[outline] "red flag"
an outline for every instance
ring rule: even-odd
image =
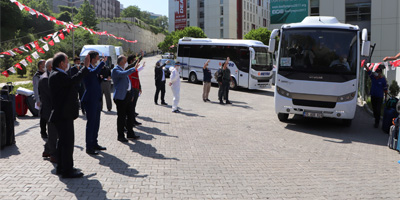
[[[45,54],[45,50],[44,52],[43,48],[39,48],[36,50],[40,53]]]
[[[9,52],[1,52],[0,54],[12,56]]]
[[[81,20],[80,23],[77,25],[81,26],[83,23]]]
[[[15,48],[12,50],[20,54],[22,54],[24,53],[17,48]]]
[[[67,27],[67,31],[69,34],[71,30],[68,28]]]
[[[370,63],[369,70],[372,70],[373,66],[374,68],[375,63]]]
[[[57,35],[63,40],[65,39],[65,38],[64,34],[61,32]]]
[[[362,59],[361,66],[362,67],[363,67],[365,63],[365,58],[363,61]]]
[[[376,71],[377,70],[381,63],[375,63],[375,66],[373,67],[373,71]]]
[[[24,46],[28,48],[30,50],[32,50],[29,44],[25,44]]]
[[[26,59],[28,61],[31,63],[32,63],[32,59],[31,56],[27,56]]]
[[[400,65],[400,60],[395,60],[397,61],[393,61],[392,64],[395,68],[396,67]]]
[[[3,71],[2,73],[4,76],[9,77],[9,75],[7,71]]]
[[[38,41],[34,41],[35,47],[37,49],[41,48],[40,47]]]
[[[22,70],[22,68],[20,64],[18,63],[14,65],[15,67],[21,70]]]
[[[48,43],[52,46],[54,46],[54,41],[52,40]]]
[[[29,12],[30,11],[29,7],[24,7],[25,10]]]
[[[43,37],[43,40],[44,38],[47,42],[51,37],[51,34],[50,36]]]

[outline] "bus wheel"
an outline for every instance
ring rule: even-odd
[[[279,121],[284,122],[286,122],[288,120],[289,114],[283,113],[278,113],[278,117]]]
[[[347,127],[350,127],[352,123],[352,119],[343,119],[343,125]]]
[[[196,83],[198,81],[197,78],[196,74],[193,72],[191,72],[189,78],[189,82],[194,83]]]
[[[232,81],[230,83],[230,89],[235,90],[237,88],[237,84],[235,78],[232,78]]]

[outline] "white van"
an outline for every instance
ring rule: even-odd
[[[82,49],[80,55],[81,62],[82,60],[83,62],[85,58],[90,51],[95,51],[99,52],[100,56],[100,57],[104,54],[105,57],[108,57],[106,64],[109,67],[111,67],[112,63],[114,66],[117,66],[117,57],[116,50],[115,46],[111,45],[85,45]]]
[[[115,46],[116,53],[117,57],[124,54],[123,48],[120,46]]]

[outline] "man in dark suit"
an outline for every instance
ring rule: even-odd
[[[114,96],[113,98],[117,108],[117,129],[118,135],[117,139],[121,142],[128,142],[124,135],[124,128],[126,122],[127,134],[127,138],[139,139],[139,136],[136,136],[133,130],[133,125],[134,115],[132,105],[132,93],[131,95],[132,86],[128,76],[137,70],[137,66],[128,70],[124,70],[127,68],[127,59],[124,55],[119,56],[117,61],[118,65],[112,70],[111,76],[114,83]]]
[[[165,66],[165,65],[169,64],[170,61],[168,59],[162,66],[159,61],[156,63],[155,72],[155,82],[156,90],[154,98],[154,102],[157,106],[158,104],[158,97],[161,90],[161,104],[163,105],[167,105],[164,98],[165,96],[165,85],[166,81],[165,77],[165,73],[163,69]]]
[[[58,137],[56,128],[55,127],[53,123],[47,121],[49,121],[49,120],[52,108],[50,89],[48,79],[49,81],[49,76],[52,70],[52,58],[51,58],[47,60],[45,64],[46,70],[43,75],[40,76],[39,84],[38,86],[38,90],[40,98],[41,106],[39,112],[40,110],[40,115],[46,122],[48,129],[48,139],[45,144],[44,149],[44,153],[43,151],[42,157],[46,158],[49,157],[51,162],[55,163],[57,162],[56,155],[56,145]]]
[[[104,93],[104,95],[106,102],[107,110],[110,112],[112,109],[111,90],[111,71],[110,67],[106,66],[104,66],[100,73],[101,83],[102,96]],[[103,108],[103,99],[101,102],[101,111]]]
[[[67,73],[71,76],[75,75],[80,69],[83,65],[83,63],[80,63],[80,59],[79,57],[75,57],[74,60],[74,66],[70,68],[69,73]],[[76,87],[78,91],[79,99],[80,100],[81,100],[83,95],[85,91],[85,89],[83,81],[81,81]],[[84,109],[82,105],[80,105],[82,112],[84,116],[86,114]]]
[[[106,150],[106,148],[99,145],[97,140],[100,123],[101,105],[102,96],[101,85],[101,80],[99,76],[101,70],[105,65],[106,57],[104,62],[100,62],[96,67],[94,67],[99,59],[99,53],[95,51],[90,51],[88,54],[90,58],[90,66],[88,67],[89,71],[88,75],[83,79],[84,84],[86,89],[81,101],[84,108],[86,112],[87,121],[86,130],[86,153],[93,155],[98,154],[97,150]]]
[[[71,77],[66,72],[68,68],[68,58],[65,53],[59,52],[53,58],[53,70],[50,75],[49,80],[49,84],[52,104],[54,105],[49,119],[56,127],[59,138],[57,145],[57,157],[58,161],[57,170],[57,174],[61,174],[63,178],[78,178],[83,176],[84,174],[73,168],[74,131],[74,121],[79,115],[79,106],[78,93],[75,87],[89,71],[87,67],[83,67],[78,73]],[[89,66],[89,57],[87,57],[84,65]]]

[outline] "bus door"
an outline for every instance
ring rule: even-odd
[[[190,62],[190,48],[189,46],[185,46],[183,49],[183,57],[182,61],[184,65],[182,67],[182,77],[189,78]]]
[[[249,84],[249,66],[250,62],[249,57],[250,59],[250,53],[248,49],[247,48],[243,48],[241,49],[240,50],[240,56],[237,68],[238,68],[238,86],[245,87],[243,88],[248,88]]]

